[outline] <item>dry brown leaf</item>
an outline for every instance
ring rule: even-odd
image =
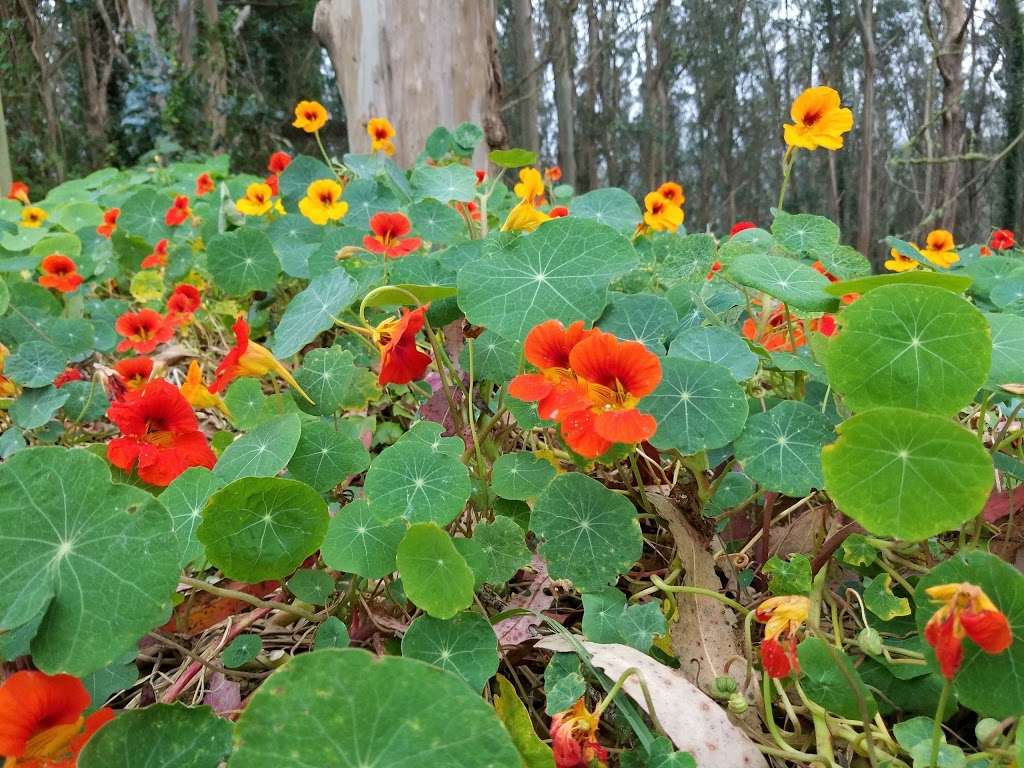
[[[591,663],[613,680],[617,680],[627,669],[637,668],[651,696],[657,718],[667,735],[679,750],[691,753],[700,768],[767,768],[767,763],[757,747],[741,729],[731,722],[723,709],[676,670],[661,664],[636,649],[620,644],[599,644],[580,640],[581,644],[591,655]],[[565,637],[551,636],[539,641],[537,647],[560,652],[574,651],[574,647]],[[624,683],[623,690],[646,712],[647,706],[640,684],[634,675]]]
[[[549,592],[552,582],[547,571],[546,563],[535,555],[531,565],[536,574],[525,593],[515,595],[509,602],[505,609],[522,608],[540,612],[550,607],[555,599]],[[533,615],[522,615],[500,621],[493,626],[501,646],[514,646],[536,637],[536,628],[542,620]]]

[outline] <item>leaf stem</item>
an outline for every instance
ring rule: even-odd
[[[180,583],[218,596],[240,600],[256,607],[282,611],[308,620],[312,622],[319,622],[317,615],[303,608],[290,604],[280,602],[263,600],[247,593],[241,591],[219,587],[202,580],[182,575],[179,579]]]

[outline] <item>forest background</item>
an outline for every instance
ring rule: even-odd
[[[322,139],[338,158],[365,137],[365,119],[373,111],[385,112],[400,132],[399,155],[421,150],[434,125],[468,118],[482,124],[490,145],[533,148],[578,191],[617,185],[639,196],[668,178],[685,185],[687,230],[723,233],[739,218],[767,223],[781,179],[781,126],[792,98],[810,84],[836,87],[856,117],[845,153],[817,153],[795,171],[786,208],[829,216],[841,226],[843,237],[878,264],[887,251],[881,240],[887,233],[913,240],[939,225],[955,232],[958,242],[984,242],[995,227],[1019,230],[1024,217],[1024,3],[1020,0],[245,0],[0,0],[0,90],[7,151],[0,135],[0,185],[10,176],[30,183],[36,200],[50,187],[108,165],[126,166],[228,152],[234,169],[260,173],[273,150],[317,153],[289,127],[297,99],[318,99],[333,113]]]

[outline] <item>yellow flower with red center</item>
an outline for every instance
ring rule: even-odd
[[[347,202],[341,200],[342,188],[336,181],[325,179],[312,182],[308,187],[306,195],[299,203],[299,209],[301,213],[314,223],[318,225],[326,225],[328,221],[338,221],[346,215],[348,208]]]
[[[681,207],[657,190],[647,194],[644,199],[645,208],[644,217],[644,223],[649,229],[657,231],[675,232],[684,220],[684,213]]]
[[[295,119],[292,124],[294,127],[299,128],[308,133],[314,133],[324,126],[329,119],[329,115],[325,107],[317,101],[307,100],[303,100],[298,103],[294,109]]]
[[[216,377],[209,389],[210,394],[218,394],[225,390],[231,382],[240,377],[260,378],[268,374],[280,376],[310,403],[314,402],[304,391],[287,368],[276,359],[271,352],[264,347],[250,340],[249,336],[250,328],[244,317],[240,315],[232,327],[237,341],[216,370]]]
[[[21,218],[20,225],[29,228],[38,228],[48,219],[48,215],[46,211],[36,206],[26,205],[21,212]]]
[[[542,203],[545,190],[544,182],[540,173],[536,169],[527,167],[520,170],[519,177],[519,182],[515,184],[513,190],[515,195],[524,201],[532,205],[537,205]]]
[[[959,256],[955,249],[955,243],[952,233],[943,229],[937,229],[930,232],[926,239],[926,246],[919,251],[931,262],[942,268],[948,268],[959,260]]]
[[[962,663],[964,654],[963,641],[966,636],[988,654],[997,654],[1003,652],[1012,644],[1013,638],[1008,619],[994,604],[980,587],[966,582],[939,585],[927,588],[926,592],[930,600],[940,606],[927,622],[924,633],[925,639],[934,649],[942,675],[952,680]]]
[[[219,410],[226,416],[230,417],[230,412],[224,400],[219,396],[211,392],[209,388],[204,384],[201,367],[198,361],[193,360],[190,364],[185,380],[179,387],[179,391],[192,407],[198,409],[204,409],[215,408]]]
[[[270,211],[273,206],[272,198],[274,193],[270,185],[265,183],[257,182],[248,185],[244,197],[235,202],[235,207],[246,216],[261,216]]]
[[[511,209],[500,231],[517,231],[532,232],[552,217],[536,208],[527,200],[523,200]]]
[[[588,710],[581,698],[571,709],[558,713],[552,717],[550,728],[553,755],[556,768],[588,768],[596,764],[602,766],[607,765],[608,751],[598,743],[599,715]]]
[[[394,154],[395,148],[391,140],[396,135],[396,131],[389,120],[383,117],[374,117],[369,120],[367,124],[367,132],[371,140],[371,151],[375,152],[380,151],[385,152],[389,156]]]
[[[909,271],[916,269],[920,266],[919,262],[905,255],[895,248],[890,248],[890,259],[884,262],[885,268],[890,271],[899,273]],[[920,250],[915,246],[914,247],[920,254]]]
[[[811,603],[809,597],[796,595],[784,595],[770,598],[761,603],[755,611],[755,618],[766,625],[764,636],[760,649],[762,666],[771,678],[784,678],[792,672],[799,673],[799,664],[796,650],[798,630],[808,617]]]
[[[840,106],[840,97],[837,91],[827,86],[820,86],[807,89],[795,99],[791,107],[791,117],[794,123],[784,125],[784,142],[791,147],[814,150],[820,147],[830,150],[837,150],[843,147],[843,134],[851,130],[853,125],[853,115],[851,110]]]

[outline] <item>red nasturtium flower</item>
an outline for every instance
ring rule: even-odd
[[[284,171],[290,164],[293,158],[287,152],[281,151],[276,151],[270,156],[267,167],[268,171],[274,174],[278,174]]]
[[[486,170],[477,169],[475,172],[476,180],[476,184],[479,185],[483,183],[487,179],[487,174]]]
[[[154,367],[153,360],[146,356],[139,356],[118,361],[114,365],[114,369],[120,378],[127,391],[134,392],[139,390],[148,383],[152,375]]]
[[[119,335],[125,337],[116,347],[117,352],[124,352],[130,350],[140,354],[145,354],[153,351],[158,345],[170,340],[174,333],[173,325],[157,312],[150,309],[143,309],[137,312],[127,312],[121,315],[115,323],[115,329]]]
[[[53,386],[58,389],[62,387],[65,384],[72,381],[82,381],[85,377],[79,369],[68,366],[53,380]]]
[[[474,221],[481,221],[481,213],[476,203],[472,201],[466,202],[454,201],[453,206],[458,213]]]
[[[115,403],[108,409],[107,416],[120,430],[123,436],[112,440],[107,446],[107,457],[112,464],[128,472],[136,465],[139,478],[152,485],[166,486],[188,468],[196,466],[213,468],[216,459],[189,403],[173,385],[161,379],[148,382],[132,399]]]
[[[165,238],[161,238],[155,245],[153,251],[144,258],[141,263],[141,268],[146,269],[165,267],[167,265],[168,257],[169,240]]]
[[[757,228],[754,222],[746,220],[741,220],[733,225],[730,231],[730,237],[735,235],[745,230]]]
[[[278,174],[270,174],[265,178],[264,183],[267,187],[269,187],[273,196],[278,196],[280,193],[279,178]],[[281,204],[279,200],[277,204]]]
[[[562,177],[562,170],[558,165],[550,167],[544,169],[544,176],[545,180],[552,183],[560,181]]]
[[[764,639],[761,644],[760,651],[762,666],[771,678],[784,678],[792,672],[799,673],[799,664],[797,656],[797,633],[800,627],[807,619],[811,604],[809,597],[796,595],[784,595],[770,598],[761,603],[756,610],[755,619],[766,624]]]
[[[400,258],[413,252],[421,246],[421,239],[417,237],[405,237],[411,230],[411,225],[407,217],[400,213],[379,212],[370,219],[370,227],[373,234],[365,236],[363,242],[364,247],[371,252],[383,254],[386,258]]]
[[[565,217],[569,215],[569,209],[565,206],[556,206],[551,208],[548,214],[550,218],[556,218]]]
[[[118,219],[121,212],[119,208],[113,208],[103,212],[103,223],[97,227],[96,231],[100,235],[109,239],[116,229]]]
[[[380,353],[380,370],[377,382],[382,386],[389,383],[398,384],[405,384],[422,378],[432,358],[420,350],[416,344],[416,335],[425,325],[425,314],[429,307],[429,303],[411,311],[403,307],[400,317],[388,319],[377,325],[373,332],[373,340]]]
[[[1010,249],[1015,246],[1015,237],[1013,231],[1006,229],[999,229],[994,232],[990,240],[989,244],[992,250],[998,251]]]
[[[22,670],[14,673],[0,687],[0,757],[6,757],[5,766],[23,768],[74,768],[79,753],[93,734],[114,717],[113,709],[103,707],[84,718],[84,713],[90,703],[90,695],[79,679],[66,674],[48,675],[42,672]]]
[[[244,377],[260,378],[268,374],[273,374],[281,377],[308,401],[314,403],[296,381],[290,371],[277,360],[268,349],[249,339],[250,328],[244,317],[239,315],[232,327],[236,340],[235,345],[216,369],[216,379],[208,389],[212,394],[217,394],[225,390],[228,385],[237,378]]]
[[[175,197],[174,202],[165,214],[165,222],[167,226],[178,226],[185,222],[192,214],[189,198],[183,194]]]
[[[196,178],[195,189],[195,193],[197,197],[202,196],[211,192],[215,189],[215,184],[212,178],[208,172],[204,172]]]
[[[190,322],[194,313],[201,307],[201,294],[195,286],[185,283],[176,286],[169,297],[167,303],[167,320],[174,325],[184,325]]]
[[[29,186],[23,182],[15,181],[11,183],[7,196],[7,199],[16,200],[26,205],[30,205],[29,194]]]
[[[711,266],[706,276],[706,280],[712,280],[715,274],[721,271],[722,267],[721,262],[716,260]]]
[[[63,293],[75,292],[85,279],[77,271],[76,263],[70,258],[62,254],[54,253],[44,258],[40,265],[41,275],[38,282],[43,287],[57,290]]]
[[[1013,642],[1012,632],[1006,617],[992,602],[981,588],[969,583],[964,582],[939,585],[927,588],[926,592],[931,601],[940,606],[926,624],[924,635],[927,642],[933,647],[943,676],[952,680],[962,663],[964,654],[963,639],[968,638],[988,654],[998,654],[1007,649]]]
[[[571,709],[555,714],[552,718],[550,728],[553,755],[556,768],[591,768],[595,763],[601,766],[607,765],[608,753],[598,742],[599,715],[588,711],[581,698]]]
[[[524,343],[524,356],[529,363],[538,369],[538,373],[523,373],[512,379],[508,387],[509,395],[524,402],[537,402],[539,415],[545,419],[560,419],[564,406],[578,404],[580,392],[575,373],[570,369],[569,356],[574,347],[592,332],[584,329],[584,321],[577,321],[566,328],[558,320],[549,320],[536,325],[528,334]]]

